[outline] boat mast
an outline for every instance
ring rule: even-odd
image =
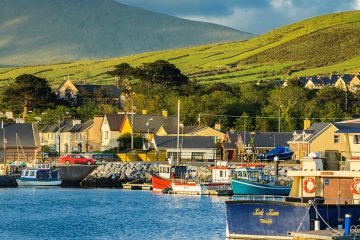
[[[180,132],[179,134],[180,128],[180,100],[178,100],[178,111],[177,126],[177,166],[179,163],[179,136]]]
[[[6,163],[6,153],[7,141],[5,133],[4,123],[2,120],[1,125],[1,127],[3,131],[3,161],[5,165]]]

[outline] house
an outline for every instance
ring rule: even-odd
[[[308,80],[304,86],[305,88],[310,89],[319,89],[323,87],[324,86],[324,82],[322,81],[320,77],[314,76],[309,78],[308,79]]]
[[[181,136],[179,139],[179,147],[178,145],[177,136],[155,136],[151,141],[151,148],[154,148],[156,150],[166,150],[167,157],[172,157],[176,160],[178,155],[180,160],[187,160],[214,161],[216,158],[216,151],[217,149],[213,137],[191,136]]]
[[[129,116],[125,113],[121,113],[123,114],[105,114],[101,126],[101,134],[102,138],[101,143],[101,149],[102,151],[118,147],[118,139],[121,135],[126,134],[130,134],[132,133],[132,129],[130,123]]]
[[[83,84],[75,84],[69,79],[63,81],[61,85],[57,88],[56,92],[59,99],[63,99],[74,105],[75,105],[82,101],[82,100],[89,99],[93,100],[97,98],[104,98],[109,100],[118,104],[120,103],[121,92],[119,88],[115,85],[105,85]]]
[[[230,160],[237,160],[239,155],[237,143],[238,143],[239,135],[239,133],[234,131],[235,130],[230,130],[225,133],[224,140],[221,145],[222,153],[222,159],[225,160],[229,161]]]
[[[353,78],[353,76],[349,74],[343,74],[342,76],[341,74],[335,83],[335,87],[345,91],[349,91],[349,85],[351,81]]]
[[[360,150],[358,144],[358,139],[360,136],[360,123],[356,122],[337,122],[333,123],[328,122],[324,123],[314,123],[307,129],[293,132],[293,138],[288,141],[290,147],[294,152],[296,159],[300,159],[309,155],[310,152],[323,152],[327,158],[335,158],[339,159],[341,155],[345,159],[349,159],[355,156],[360,156]]]
[[[360,91],[360,74],[356,74],[358,75],[355,75],[352,79],[349,84],[349,91],[356,93],[359,93]]]
[[[264,153],[271,150],[276,147],[283,146],[288,146],[287,141],[292,138],[292,132],[258,132],[240,131],[238,136],[239,136],[237,145],[240,152],[254,152],[255,154]]]
[[[223,142],[224,140],[225,134],[220,131],[210,127],[206,126],[182,126],[182,124],[179,128],[179,135],[184,136],[210,136],[214,138],[214,142]],[[177,134],[177,123],[176,126],[162,125],[156,133],[156,135],[161,136],[176,136]]]
[[[99,116],[95,116],[94,118],[87,121],[82,124],[80,120],[70,119],[66,119],[56,124],[46,126],[41,130],[40,134],[40,138],[41,146],[49,146],[51,152],[59,152],[59,142],[60,144],[60,154],[63,154],[71,152],[85,152],[100,151],[101,141],[101,125],[104,117]]]
[[[2,162],[4,159],[4,153],[7,162],[20,161],[25,161],[30,162],[40,158],[41,148],[38,129],[37,125],[34,123],[10,123],[12,124],[3,125],[0,131],[0,158]]]

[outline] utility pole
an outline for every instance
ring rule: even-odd
[[[177,166],[179,163],[179,142],[180,126],[180,100],[178,100],[178,112],[177,127]]]
[[[59,127],[58,131],[59,129],[58,134],[58,141],[59,147],[58,145],[59,153],[59,158],[61,154],[60,153],[60,149],[61,151],[60,146],[60,139],[61,141],[60,136],[61,131],[60,124],[60,120],[58,120],[58,129]]]
[[[278,132],[282,131],[281,130],[281,108],[279,107],[278,123]]]
[[[133,134],[134,130],[133,120],[134,110],[133,104],[133,100],[131,97],[131,112],[132,110],[131,117],[131,128],[132,126],[131,133],[131,150],[133,150],[134,146],[134,132]]]

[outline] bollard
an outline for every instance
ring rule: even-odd
[[[314,229],[315,231],[319,231],[320,229],[320,221],[318,220],[314,220]]]
[[[277,156],[274,157],[274,161],[275,175],[276,181],[278,180],[279,168],[279,157]]]
[[[350,235],[351,219],[351,214],[345,214],[345,227],[344,227],[345,229],[344,234],[345,236],[349,236]]]

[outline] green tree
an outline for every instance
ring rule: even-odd
[[[248,131],[253,130],[252,120],[249,116],[248,113],[244,112],[241,116],[242,117],[237,118],[235,122],[235,129],[239,131]]]
[[[135,80],[138,75],[138,69],[132,67],[127,63],[122,63],[120,64],[115,66],[115,69],[111,71],[108,71],[107,74],[116,77],[118,81],[117,84],[121,91],[121,93],[123,93],[127,96],[131,95],[133,90],[132,89],[133,81]]]
[[[125,134],[121,136],[117,140],[119,144],[119,150],[122,150],[131,149],[131,134]],[[143,138],[139,135],[134,135],[134,149],[140,149],[142,148]]]
[[[46,79],[38,77],[33,75],[28,74],[24,74],[15,78],[15,80],[12,84],[7,86],[4,91],[2,97],[2,101],[8,105],[15,112],[20,113],[22,110],[22,115],[25,120],[27,116],[28,110],[36,108],[40,109],[44,109],[49,107],[53,107],[56,101],[56,96],[52,91]]]

